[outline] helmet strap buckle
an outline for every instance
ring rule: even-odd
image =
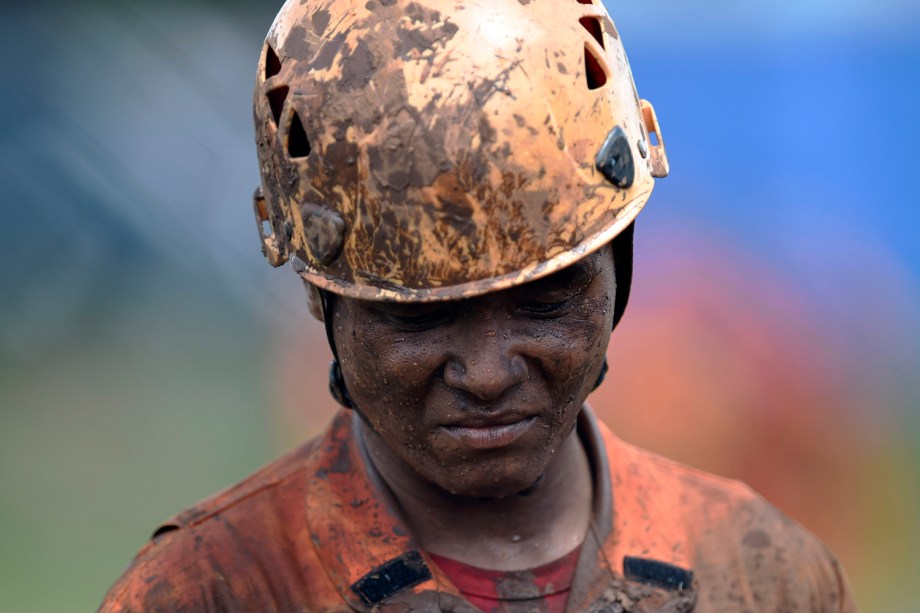
[[[669,173],[669,164],[665,149],[664,142],[654,108],[650,102],[646,100],[640,100],[640,107],[643,120],[648,136],[650,143],[649,160],[651,175],[656,178],[665,178]]]
[[[279,267],[287,261],[287,251],[279,240],[274,228],[266,199],[261,184],[253,193],[253,205],[258,229],[262,245],[263,254],[272,266]]]

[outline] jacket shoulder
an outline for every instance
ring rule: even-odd
[[[746,484],[704,472],[631,445],[611,436],[608,440],[608,448],[615,464],[614,494],[621,507],[641,529],[642,546],[647,533],[661,535],[661,542],[652,545],[660,551],[680,550],[694,573],[698,589],[698,611],[748,610],[838,612],[856,610],[846,575],[837,559],[818,538],[773,506]],[[616,497],[617,487],[624,491]]]
[[[319,577],[311,581],[309,557],[313,553],[304,519],[306,477],[303,469],[318,443],[314,439],[269,464],[237,484],[202,501],[159,526],[151,539],[139,552],[121,578],[113,585],[100,608],[104,612],[225,610],[264,610],[265,603],[273,602],[284,611],[283,603],[302,598],[303,586],[320,583]]]
[[[274,460],[236,484],[206,498],[174,516],[159,526],[153,534],[154,538],[169,531],[194,526],[206,521],[215,515],[225,512],[268,490],[279,487],[295,478],[301,473],[305,463],[318,445],[319,439],[315,438]]]
[[[732,508],[732,512],[701,532],[696,545],[697,563],[696,570],[700,580],[706,584],[706,590],[701,592],[701,600],[709,600],[713,610],[722,610],[731,602],[743,602],[752,610],[833,612],[856,611],[856,607],[845,572],[836,557],[816,536],[752,491],[750,498]]]

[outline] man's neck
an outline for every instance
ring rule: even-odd
[[[369,457],[394,496],[420,545],[430,552],[478,567],[497,570],[523,570],[546,564],[564,556],[582,543],[590,525],[592,502],[592,484],[589,462],[577,433],[573,431],[550,463],[541,481],[526,492],[495,499],[483,499],[453,495],[424,479],[399,460],[395,463],[384,442],[364,425],[362,432]]]

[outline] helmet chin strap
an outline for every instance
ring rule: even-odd
[[[318,289],[326,334],[328,343],[333,356],[329,373],[329,391],[333,398],[342,406],[349,409],[355,409],[355,405],[347,389],[341,369],[333,332],[333,295],[326,290]]]
[[[614,330],[624,314],[628,301],[630,293],[633,269],[633,243],[635,222],[633,222],[612,240],[611,244],[614,263],[616,286],[613,323]],[[598,377],[592,389],[596,390],[602,383],[609,369],[608,363],[605,357]]]
[[[614,308],[613,329],[617,326],[625,311],[629,298],[633,273],[634,235],[635,221],[629,225],[612,240],[611,244],[614,262],[616,289]]]

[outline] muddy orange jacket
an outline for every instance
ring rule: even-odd
[[[352,413],[342,410],[324,435],[269,465],[248,479],[184,512],[159,528],[109,593],[100,609],[105,612],[178,611],[340,612],[477,611],[419,547],[357,444]],[[631,611],[761,612],[823,612],[856,611],[844,574],[838,562],[821,543],[742,484],[690,469],[621,442],[586,409],[577,428],[594,470],[595,488],[594,518],[579,559],[567,611],[593,613]]]

